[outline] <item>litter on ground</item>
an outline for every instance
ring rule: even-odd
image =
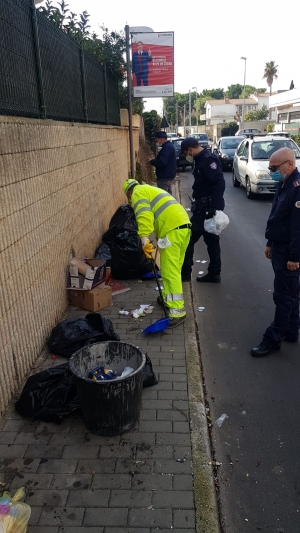
[[[205,310],[205,307],[199,307],[198,306],[197,311],[202,312]]]
[[[215,424],[219,427],[221,427],[223,423],[225,420],[225,419],[229,418],[228,415],[224,413],[224,414],[221,415],[215,422]]]

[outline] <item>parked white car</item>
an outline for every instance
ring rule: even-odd
[[[280,148],[284,147],[291,148],[295,154],[297,167],[300,172],[300,149],[294,141],[283,136],[257,136],[252,139],[245,138],[239,146],[234,156],[233,165],[233,173],[232,178],[234,187],[238,187],[242,184],[246,189],[247,198],[252,199],[258,194],[273,194],[276,189],[275,182],[270,178],[270,174],[268,169],[270,156]]]

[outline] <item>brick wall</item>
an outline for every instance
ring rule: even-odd
[[[44,343],[52,328],[61,317],[67,306],[66,291],[67,271],[71,250],[79,257],[91,257],[116,208],[125,201],[121,185],[128,176],[129,164],[128,132],[125,127],[115,127],[35,120],[0,116],[0,414],[4,409],[37,358]],[[135,129],[135,151],[138,152],[138,129]]]

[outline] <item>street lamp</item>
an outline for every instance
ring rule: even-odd
[[[246,70],[246,57],[242,56],[241,59],[245,61],[244,74],[244,87],[243,100],[242,117],[242,129],[244,129],[244,125],[245,107],[245,88]]]
[[[196,125],[197,129],[196,130],[198,134],[198,107],[197,92],[197,87],[191,87],[193,88],[191,89],[196,91],[196,114],[197,120]]]

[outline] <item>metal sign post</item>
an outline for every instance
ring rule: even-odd
[[[129,27],[129,25],[125,25],[126,49],[127,75],[128,104],[129,128],[129,136],[130,158],[130,165],[131,177],[134,178],[135,176],[135,161],[134,156],[133,135],[132,112],[132,81],[131,72],[130,49],[130,33],[149,32],[153,32],[152,28],[142,26],[140,27]]]
[[[128,101],[128,105],[129,127],[129,137],[130,159],[130,165],[131,177],[134,178],[135,176],[135,163],[134,159],[133,138],[132,112],[132,81],[131,76],[130,53],[130,34],[129,25],[125,25],[126,45],[126,51],[127,73],[127,79]]]

